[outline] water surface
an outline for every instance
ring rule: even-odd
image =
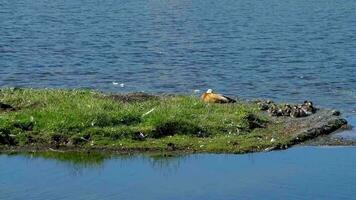
[[[73,88],[88,88],[114,92],[146,91],[155,93],[174,92],[189,94],[194,90],[212,88],[229,95],[237,95],[244,98],[269,98],[282,102],[300,102],[306,99],[314,101],[317,106],[337,108],[343,111],[351,123],[355,125],[356,101],[356,1],[340,0],[271,0],[267,1],[255,0],[132,0],[128,1],[118,0],[55,0],[20,0],[12,1],[0,0],[0,87]],[[327,148],[303,147],[277,152],[240,155],[220,155],[202,154],[166,159],[159,159],[145,156],[121,157],[91,156],[89,160],[80,156],[74,158],[49,156],[9,155],[0,155],[0,199],[8,200],[37,199],[243,199],[354,199],[356,195],[354,188],[356,181],[356,147]],[[342,133],[344,137],[355,137],[355,130]]]
[[[249,98],[263,97],[283,101],[301,102],[305,99],[311,99],[321,106],[338,108],[347,113],[355,113],[356,87],[356,1],[340,0],[271,0],[267,2],[258,0],[192,0],[109,0],[105,1],[89,0],[55,0],[22,0],[12,1],[0,0],[0,87],[14,87],[89,88],[117,92],[143,91],[150,92],[174,92],[189,93],[196,89],[205,90],[211,87],[226,94]],[[114,81],[126,86],[112,85]]]
[[[356,162],[356,147],[327,147],[323,148],[313,147],[299,147],[283,151],[240,155],[208,154],[187,155],[178,157],[163,158],[146,156],[116,157],[102,157],[95,155],[87,160],[83,156],[81,159],[57,158],[53,156],[5,155],[0,155],[0,199],[4,200],[29,199],[110,199],[249,199],[354,199],[356,192],[354,188],[356,181]]]

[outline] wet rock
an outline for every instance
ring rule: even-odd
[[[310,119],[313,120],[318,120],[312,127],[307,128],[301,131],[301,133],[297,135],[298,136],[291,140],[290,144],[292,145],[297,144],[304,141],[315,138],[319,136],[326,135],[331,133],[341,128],[346,125],[347,125],[347,121],[345,119],[336,117],[332,115],[327,116],[323,116],[323,114],[318,117],[320,119]],[[323,121],[319,121],[321,119]]]

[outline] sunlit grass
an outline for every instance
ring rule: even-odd
[[[2,89],[0,93],[0,102],[12,105],[17,111],[0,111],[0,143],[8,145],[44,145],[71,146],[119,148],[134,148],[163,149],[167,148],[167,144],[175,144],[170,148],[187,149],[203,149],[209,151],[219,150],[238,151],[247,148],[253,144],[262,148],[269,145],[264,145],[265,139],[260,142],[256,135],[260,134],[251,123],[251,115],[257,120],[264,123],[266,118],[259,116],[256,105],[241,102],[234,104],[206,104],[202,102],[196,96],[167,96],[141,101],[125,102],[114,100],[107,95],[95,91],[77,90],[57,90],[19,89],[15,90],[7,89]]]

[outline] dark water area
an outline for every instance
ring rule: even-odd
[[[87,200],[96,199],[128,199],[132,200],[139,199],[186,199],[326,199],[354,199],[356,195],[355,147],[299,147],[283,151],[238,155],[229,155],[201,154],[172,157],[136,156],[124,156],[102,157],[95,155],[83,156],[78,159],[78,155],[73,158],[63,156],[35,155],[0,155],[0,199],[4,200],[31,199],[79,199]]]
[[[176,92],[189,94],[194,90],[204,90],[212,88],[229,95],[237,95],[244,98],[271,98],[278,101],[300,102],[306,99],[312,99],[319,106],[337,108],[352,116],[355,112],[356,88],[356,1],[318,0],[313,1],[277,0],[266,1],[256,0],[245,1],[239,0],[223,0],[219,1],[207,0],[146,0],[116,1],[80,0],[76,1],[64,0],[53,1],[45,0],[24,0],[10,1],[0,0],[0,87],[9,87],[90,88],[106,91],[119,92],[143,91],[156,93],[165,92]],[[125,87],[119,87],[122,82]]]

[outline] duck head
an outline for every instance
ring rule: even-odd
[[[305,102],[304,100],[304,105],[307,106],[311,107],[312,105],[313,107],[313,102],[306,100]]]

